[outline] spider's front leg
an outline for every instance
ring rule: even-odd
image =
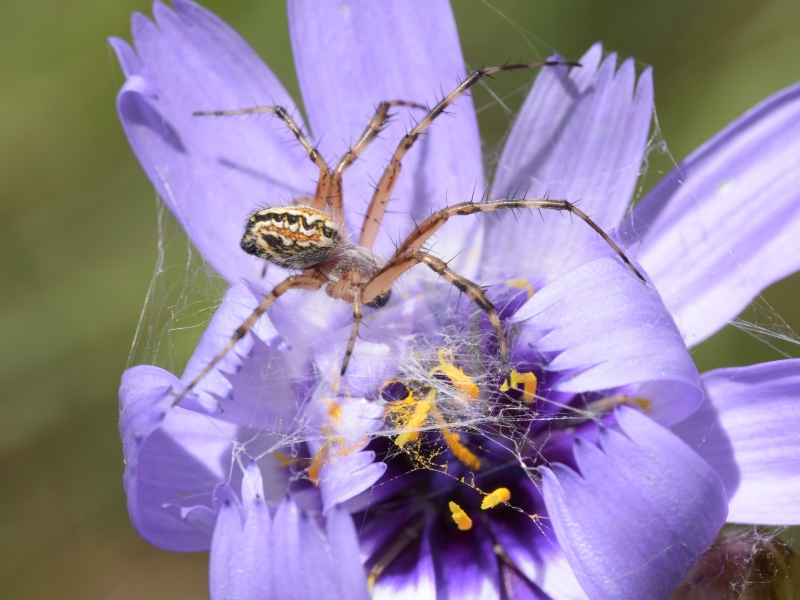
[[[324,210],[326,198],[331,181],[330,169],[318,151],[303,133],[300,127],[286,109],[281,106],[261,106],[243,109],[195,111],[193,116],[232,116],[258,114],[274,114],[283,121],[286,126],[295,136],[298,142],[313,163],[319,168],[320,172],[314,197],[313,208]]]
[[[573,204],[566,200],[536,199],[502,199],[479,203],[469,202],[459,203],[436,212],[419,224],[399,246],[389,262],[393,262],[407,256],[421,249],[431,236],[443,226],[451,217],[472,215],[480,213],[502,210],[529,209],[545,209],[570,212],[582,220],[594,230],[611,248],[621,259],[626,266],[642,281],[647,281],[617,244],[591,219]]]
[[[483,78],[499,72],[538,68],[549,66],[579,66],[581,64],[567,61],[546,61],[529,63],[511,64],[475,70],[431,109],[428,113],[400,142],[377,185],[363,222],[358,245],[365,248],[371,249],[375,241],[393,189],[400,174],[402,166],[402,160],[407,152],[437,117]]]
[[[461,292],[466,294],[487,316],[498,337],[498,348],[504,373],[509,384],[511,372],[506,339],[499,316],[495,307],[480,286],[450,269],[444,261],[430,254],[420,251],[414,251],[404,256],[396,257],[391,260],[367,282],[362,291],[360,301],[368,303],[390,290],[395,281],[404,273],[411,268],[421,263],[425,264]]]

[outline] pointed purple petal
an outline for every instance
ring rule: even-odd
[[[180,382],[185,386],[209,364],[213,358],[228,342],[235,331],[252,312],[260,300],[246,283],[239,282],[229,289],[202,336],[194,353],[188,362]],[[250,331],[199,383],[191,394],[181,401],[181,407],[203,409],[209,412],[219,412],[218,400],[231,398],[233,390],[231,375],[239,372],[247,356],[253,352],[254,339],[259,339],[264,342],[274,342],[279,335],[268,315],[262,315]],[[282,382],[271,381],[278,388],[285,387]],[[191,401],[196,398],[200,406],[195,406]],[[246,375],[242,387],[247,388]],[[218,415],[224,418],[228,416]]]
[[[553,386],[556,391],[576,393],[616,389],[615,393],[644,398],[652,403],[650,414],[653,418],[670,422],[682,420],[698,408],[702,400],[699,376],[679,334],[655,289],[639,280],[617,258],[602,258],[576,268],[537,292],[512,318],[524,328],[516,345],[523,352],[528,345],[551,358],[545,369],[565,375]]]
[[[133,34],[138,60],[131,56],[128,46],[111,41],[123,67],[131,76],[118,96],[118,111],[133,150],[154,186],[202,254],[230,283],[244,276],[258,282],[261,266],[257,260],[241,251],[239,245],[243,222],[254,207],[262,203],[284,200],[313,190],[315,170],[300,148],[285,143],[292,138],[281,121],[267,117],[193,117],[193,111],[252,107],[254,103],[280,104],[296,112],[293,102],[273,74],[236,32],[207,10],[187,0],[175,0],[175,13],[157,1],[153,9],[158,26],[139,13],[133,15]]]
[[[346,501],[372,487],[385,472],[387,467],[383,462],[375,462],[375,452],[363,450],[369,442],[371,435],[383,425],[384,407],[378,403],[362,398],[339,398],[336,403],[337,410],[333,413],[331,401],[326,399],[315,400],[317,409],[325,415],[317,417],[320,428],[326,432],[328,442],[324,449],[325,453],[324,462],[319,472],[319,486],[323,503],[323,512],[327,514],[335,505]],[[323,449],[322,443],[311,443],[313,451],[318,452]]]
[[[116,37],[110,37],[108,41],[115,53],[119,61],[122,71],[126,78],[136,75],[140,75],[142,71],[142,67],[141,62],[133,49],[128,42]]]
[[[707,395],[705,404],[687,420],[676,425],[673,430],[712,465],[725,483],[729,499],[730,510],[728,520],[732,522],[771,525],[796,525],[800,523],[800,441],[797,434],[800,429],[800,360],[794,359],[748,366],[716,370],[702,375]]]
[[[385,463],[379,462],[374,462],[375,453],[371,451],[364,451],[346,455],[323,466],[320,472],[320,486],[323,500],[324,512],[328,512],[332,507],[349,499],[364,491],[376,483],[385,472],[387,467]]]
[[[261,475],[255,463],[251,463],[245,471],[242,486],[242,504],[228,486],[222,500],[212,541],[209,571],[210,585],[211,600],[268,600],[274,597],[271,592],[269,543],[271,526],[269,511],[264,501]]]
[[[366,574],[361,561],[358,536],[353,519],[347,511],[340,507],[334,509],[328,513],[326,523],[327,535],[337,577],[343,598],[347,600],[369,600],[370,596],[367,587]]]
[[[274,597],[289,600],[305,600],[309,598],[329,598],[333,600],[346,600],[339,594],[334,564],[325,540],[315,520],[310,515],[303,513],[291,499],[287,499],[278,508],[273,525],[272,549],[273,561],[270,566],[275,582]]]
[[[124,480],[131,520],[138,533],[147,541],[162,548],[179,551],[194,551],[208,549],[210,541],[209,536],[172,515],[164,507],[171,504],[177,507],[189,507],[204,503],[210,507],[213,488],[226,477],[224,463],[230,461],[231,441],[234,431],[229,425],[211,421],[207,416],[178,408],[171,408],[174,390],[179,386],[177,379],[169,373],[156,367],[138,366],[128,370],[123,374],[120,396],[121,405],[120,426],[126,467]]]
[[[640,239],[638,258],[662,294],[688,345],[692,346],[704,340],[729,322],[764,288],[800,268],[800,87],[795,85],[771,97],[743,115],[694,152],[656,186],[637,207],[625,225],[626,239],[636,248]]]
[[[457,32],[449,3],[444,0],[394,0],[375,3],[368,0],[327,0],[308,2],[289,1],[290,28],[299,81],[311,125],[324,156],[332,162],[357,140],[381,100],[405,100],[433,106],[443,93],[447,93],[466,75]],[[409,234],[414,225],[411,218],[422,219],[445,204],[463,201],[483,189],[480,141],[471,98],[462,98],[449,109],[453,117],[437,119],[403,161],[403,170],[393,194],[384,226],[375,246],[378,255],[391,255],[395,241]],[[398,123],[390,126],[345,175],[345,205],[351,230],[357,235],[375,183],[404,133],[426,114],[420,110],[396,109]],[[478,219],[463,219],[446,227],[438,236],[436,251],[447,258],[456,256],[468,244],[478,250],[481,230]],[[468,252],[462,252],[458,262],[476,262]]]
[[[318,345],[315,352],[315,363],[320,373],[327,374],[334,374],[334,378],[338,379],[341,388],[356,396],[368,396],[373,397],[383,382],[392,379],[397,372],[400,358],[395,348],[385,343],[372,343],[361,339],[357,340],[346,374],[338,378],[352,328],[351,324],[333,334],[329,344]]]
[[[651,119],[653,98],[651,70],[645,70],[636,84],[633,62],[630,58],[615,72],[617,57],[613,53],[598,66],[603,48],[597,43],[581,58],[581,68],[546,68],[541,71],[516,121],[498,166],[492,189],[493,198],[504,198],[514,194],[532,198],[550,197],[578,202],[581,209],[606,231],[616,227],[628,207],[639,172]],[[526,213],[500,215],[500,219],[488,219],[484,251],[483,277],[500,276],[506,277],[532,276],[537,287],[604,250],[596,234],[583,224],[550,211],[543,211],[542,215]]]
[[[590,598],[597,600],[624,598],[663,600],[677,586],[700,555],[709,547],[725,520],[727,505],[723,484],[711,467],[677,437],[634,409],[619,406],[615,414],[624,434],[606,428],[600,431],[601,449],[584,440],[576,440],[575,455],[581,474],[557,463],[543,470],[545,502],[558,539],[578,579]]]
[[[231,386],[230,397],[219,399],[224,411],[217,418],[259,431],[260,441],[283,445],[281,438],[295,430],[300,424],[296,419],[302,408],[313,376],[308,363],[303,361],[302,352],[296,352],[287,348],[268,344],[254,336],[249,354],[241,359],[241,367],[234,373],[225,375]]]

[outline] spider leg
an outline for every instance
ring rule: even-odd
[[[495,307],[480,286],[450,269],[444,261],[426,252],[414,251],[407,255],[398,257],[391,260],[365,285],[361,295],[361,300],[366,303],[389,290],[394,282],[405,272],[416,265],[422,262],[459,290],[467,295],[479,308],[485,312],[498,337],[498,345],[504,372],[510,379],[510,371],[507,345],[501,322]]]
[[[354,348],[362,318],[362,293],[360,273],[356,270],[349,272],[349,278],[352,285],[353,293],[353,297],[352,301],[354,322],[342,365],[341,375],[344,376]]]
[[[374,115],[367,125],[359,139],[342,157],[335,168],[331,172],[329,186],[324,192],[318,189],[318,194],[323,193],[327,203],[331,210],[332,214],[343,218],[344,212],[343,206],[342,179],[342,174],[352,165],[375,138],[385,125],[389,116],[388,112],[391,107],[402,106],[414,108],[427,109],[427,107],[411,102],[398,100],[380,102]]]
[[[374,115],[370,120],[360,138],[342,157],[337,165],[333,170],[333,173],[340,176],[354,163],[385,126],[389,116],[389,109],[398,106],[427,110],[427,107],[416,103],[400,100],[382,101],[378,106]]]
[[[476,214],[501,210],[526,208],[531,209],[546,209],[566,211],[580,218],[599,234],[604,241],[619,255],[622,260],[640,280],[646,281],[644,277],[620,248],[601,228],[584,213],[573,204],[566,200],[536,199],[503,199],[478,203],[468,202],[456,204],[436,212],[419,224],[399,246],[389,262],[390,264],[401,257],[408,256],[421,249],[430,237],[448,221],[450,217]]]
[[[581,66],[577,63],[560,61],[539,62],[518,64],[512,64],[475,70],[462,82],[433,107],[429,112],[407,135],[403,137],[377,185],[363,223],[358,245],[366,248],[371,249],[375,240],[393,189],[402,168],[401,162],[406,153],[433,121],[437,117],[473,86],[485,77],[499,72],[561,65],[570,66]]]
[[[224,347],[182,391],[173,402],[172,406],[177,405],[213,368],[236,344],[242,338],[249,332],[262,314],[283,294],[292,289],[318,290],[324,281],[318,273],[310,275],[295,275],[287,278],[276,286],[259,304],[243,323],[238,327]]]
[[[193,116],[229,116],[253,114],[273,114],[280,118],[294,135],[311,160],[320,170],[320,175],[318,181],[317,190],[314,197],[315,201],[314,209],[323,210],[330,177],[330,170],[327,164],[320,154],[303,133],[301,129],[285,108],[280,106],[262,106],[244,109],[199,111],[194,112]]]

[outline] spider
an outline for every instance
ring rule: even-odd
[[[282,268],[302,272],[289,276],[275,287],[236,330],[227,343],[175,399],[173,406],[179,403],[249,331],[264,312],[283,294],[294,289],[317,291],[323,286],[329,296],[352,304],[354,322],[341,369],[344,376],[355,345],[364,307],[380,308],[388,302],[393,285],[403,273],[422,262],[467,296],[486,314],[497,335],[499,352],[507,382],[511,375],[506,341],[497,311],[481,287],[450,269],[446,262],[422,249],[428,239],[452,217],[509,209],[549,209],[570,212],[584,221],[599,234],[641,281],[646,280],[611,238],[583,212],[567,200],[541,199],[507,199],[458,203],[435,212],[417,226],[388,260],[383,260],[371,251],[400,171],[403,157],[437,117],[483,78],[499,72],[554,66],[581,66],[569,61],[546,61],[498,66],[475,70],[432,108],[401,100],[381,102],[358,140],[331,169],[284,107],[264,106],[246,109],[198,111],[195,116],[222,116],[269,113],[282,120],[319,170],[315,195],[298,197],[291,205],[265,208],[252,214],[247,221],[241,244],[243,250]],[[428,112],[401,140],[377,184],[362,225],[357,245],[348,239],[344,218],[342,176],[387,124],[392,107],[422,108]]]

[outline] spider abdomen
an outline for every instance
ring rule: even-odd
[[[286,269],[304,270],[323,262],[336,247],[341,237],[340,227],[324,212],[305,206],[288,206],[262,209],[256,212],[248,219],[245,232],[241,240],[241,247],[245,251]]]

